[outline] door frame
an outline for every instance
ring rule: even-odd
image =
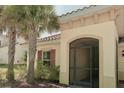
[[[76,48],[89,48],[90,50],[90,69],[89,67],[90,71],[90,87],[88,88],[93,88],[92,79],[92,73],[93,75],[92,68],[93,70],[92,63],[93,63],[92,60],[93,60],[92,57],[92,47],[94,46],[86,46],[84,45],[80,47],[81,46],[77,47],[72,47],[70,46],[71,42],[69,45],[69,86],[70,84],[70,63],[71,65],[70,60],[71,54],[70,56],[71,50],[70,52],[71,48],[74,48],[74,76],[73,74],[75,80],[76,72],[76,63],[75,65],[76,61],[75,63],[76,59]],[[99,70],[98,72],[99,76],[98,74],[99,78],[99,88],[100,86],[100,72]],[[98,53],[99,51],[99,40],[97,38],[98,42],[97,46],[98,48]],[[99,69],[100,71],[100,62],[99,64]],[[99,60],[98,60],[99,62],[101,61]],[[94,39],[96,38],[91,38]],[[72,40],[72,42],[73,42],[73,41]],[[99,54],[99,56],[100,56],[100,55]],[[99,57],[99,59],[100,59],[100,58]],[[75,85],[75,84],[74,83],[74,85]],[[82,85],[82,87],[83,87],[83,86]],[[85,86],[84,85],[84,87],[85,87]]]

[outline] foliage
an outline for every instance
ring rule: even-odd
[[[27,81],[32,82],[34,81],[34,65],[36,50],[36,41],[37,37],[41,31],[44,32],[44,31],[47,32],[51,33],[57,31],[58,31],[59,28],[58,17],[55,12],[54,7],[51,5],[44,5],[46,6],[40,5],[28,5],[30,6],[24,5],[25,6],[18,5],[20,6],[14,5],[15,6],[9,5],[11,6],[5,6],[3,9],[2,14],[1,12],[0,23],[5,29],[6,27],[9,33],[12,31],[16,34],[9,34],[9,37],[14,36],[19,32],[23,32],[18,34],[22,34],[24,37],[24,38],[29,40],[29,64],[30,62],[28,69]],[[14,45],[16,40],[13,40],[16,38],[10,38],[9,43],[10,48],[8,49],[13,51],[11,54],[10,50],[8,53],[9,58],[8,63],[12,63],[8,66],[8,72],[10,72],[8,76],[13,76],[14,77],[13,67],[14,59],[13,57],[15,52],[15,45]],[[49,70],[44,70],[47,72],[49,72]],[[46,69],[49,67],[45,67]],[[44,72],[43,70],[42,72]],[[11,74],[12,71],[12,75]],[[45,76],[47,76],[46,74]]]
[[[26,74],[27,70],[26,65],[18,65],[15,67],[16,79],[17,80],[24,80],[26,78],[27,72]]]
[[[2,73],[0,71],[0,80],[2,80]]]
[[[11,31],[10,28],[12,27],[17,30],[18,33],[18,30],[22,28],[24,26],[22,21],[23,19],[23,15],[24,17],[25,12],[22,11],[24,11],[24,7],[20,5],[10,5],[8,6],[3,6],[0,15],[1,13],[0,18],[0,26],[3,28],[0,28],[0,29],[4,29],[2,30],[7,32]]]
[[[6,75],[7,69],[0,68],[0,80],[4,80],[3,79],[5,80],[6,79]]]
[[[14,81],[15,79],[15,74],[13,68],[12,70],[8,69],[8,71],[6,73],[6,77],[8,80],[9,81]]]
[[[23,55],[22,59],[26,64],[27,60],[27,51],[24,51],[24,55]]]
[[[27,71],[26,66],[25,64],[14,64],[14,65],[15,79],[18,80],[24,80],[24,79],[26,76],[26,69]],[[7,64],[0,64],[0,80],[6,80],[7,66]]]
[[[59,68],[61,67],[57,66],[51,65],[49,69],[50,73],[49,78],[49,80],[54,81],[58,81],[59,79]]]
[[[50,33],[54,31],[58,31],[59,28],[58,17],[55,13],[54,7],[51,5],[41,6],[43,5],[31,5],[29,6],[25,6],[25,14],[24,18],[26,25],[28,31],[29,31],[28,35],[29,35],[28,39],[29,37],[29,61],[30,65],[29,63],[28,67],[29,65],[28,70],[27,82],[30,83],[34,83],[34,65],[36,50],[36,40],[39,34],[39,32],[43,31],[42,32],[46,31],[44,32],[48,32]]]
[[[38,60],[37,65],[35,72],[35,77],[36,79],[40,79],[41,77],[42,70],[41,72],[42,68],[42,63],[43,62],[39,61]]]
[[[48,70],[48,66],[47,65],[43,65],[43,62],[42,61],[38,61],[37,63],[37,67],[35,72],[36,74],[36,79],[39,79],[37,80],[42,79],[48,79],[48,75],[49,71]]]
[[[0,20],[0,24],[3,26],[1,27],[6,29],[5,30],[7,33],[9,38],[8,53],[8,66],[7,79],[10,81],[14,80],[14,63],[15,49],[16,37],[16,33],[21,26],[21,23],[23,19],[24,12],[21,12],[25,9],[21,6],[11,5],[9,6],[4,6],[1,13]]]
[[[49,65],[51,66],[47,65],[44,65],[42,61],[38,61],[37,64],[37,68],[35,72],[37,74],[35,75],[37,80],[42,80],[43,79],[51,81],[58,81],[59,79],[59,66]]]

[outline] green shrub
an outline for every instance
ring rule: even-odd
[[[15,79],[20,80],[25,79],[25,78],[27,74],[26,72],[27,70],[26,64],[14,64],[14,71]],[[6,80],[7,78],[7,74],[8,76],[7,72],[8,68],[8,64],[0,64],[0,80]]]
[[[0,82],[3,78],[2,75],[4,74],[0,71]]]
[[[59,79],[59,66],[49,65],[51,66],[47,65],[44,65],[42,61],[38,61],[37,63],[37,67],[35,71],[35,76],[37,80],[43,79],[53,81],[58,81]]]
[[[0,68],[7,68],[8,66],[8,64],[0,64]]]
[[[37,79],[41,79],[42,69],[42,61],[38,61],[37,64],[37,66],[35,72],[35,78]]]
[[[43,62],[42,61],[38,61],[37,64],[37,69],[36,67],[35,75],[36,79],[39,79],[37,80],[42,79],[48,79],[49,72],[48,67],[47,65],[43,65]]]
[[[26,65],[16,65],[14,71],[15,69],[15,76],[17,80],[24,80],[26,78],[27,72],[26,74],[27,70]]]
[[[52,65],[52,67],[51,65],[49,69],[50,73],[49,76],[49,80],[54,81],[58,81],[59,79],[59,66],[56,66]]]
[[[22,59],[26,64],[27,61],[27,51],[24,51],[24,53]]]
[[[6,75],[7,71],[8,70],[4,70],[0,69],[0,80],[5,80],[6,78],[7,73]],[[1,70],[2,70],[2,71],[1,72]]]

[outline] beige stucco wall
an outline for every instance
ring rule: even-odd
[[[0,39],[1,43],[0,47],[3,46],[9,45],[8,44],[8,37],[5,35],[0,35]]]
[[[16,65],[18,60],[20,62],[18,63],[23,63],[24,62],[22,58],[24,57],[24,53],[27,49],[27,45],[25,44],[22,45],[18,44],[16,45],[15,56],[15,62],[14,62]],[[0,50],[0,64],[8,64],[8,46],[4,46],[6,47],[1,47]]]
[[[8,47],[1,47],[0,50],[0,63],[2,64],[6,64],[8,61]]]
[[[79,39],[77,38],[90,37],[95,38],[99,40],[99,65],[100,71],[99,69],[99,74],[100,82],[99,80],[100,86],[98,87],[116,87],[116,46],[117,32],[116,27],[114,21],[108,21],[110,22],[106,22],[98,24],[91,25],[83,27],[79,27],[71,29],[69,29],[62,31],[61,35],[60,56],[61,54],[60,61],[60,83],[69,84],[69,43],[74,40]]]
[[[119,37],[120,37],[124,36],[124,20],[123,22],[124,18],[124,5],[120,6],[117,7],[120,7],[116,9],[116,13],[115,18],[116,25],[118,32]],[[116,6],[115,5],[115,7],[116,7]]]
[[[48,50],[55,49],[56,50],[55,53],[56,51],[55,56],[55,65],[60,65],[60,41],[58,40],[52,40],[54,41],[41,42],[40,41],[37,45],[37,51],[39,50],[46,51],[50,51]],[[37,59],[37,53],[36,51],[36,61]],[[36,63],[36,62],[35,61],[35,63]]]
[[[97,5],[97,6],[82,10],[83,11],[79,11],[71,13],[71,14],[69,13],[64,16],[61,16],[59,17],[60,21],[60,26],[62,31],[66,31],[68,29],[77,28],[77,27],[90,25],[97,24],[109,21],[115,21],[117,29],[117,32],[120,37],[124,36],[124,20],[123,22],[124,18],[124,5]]]

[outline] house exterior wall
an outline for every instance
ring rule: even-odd
[[[81,26],[85,27],[83,26],[85,26],[97,24],[102,23],[109,21],[112,21],[112,19],[115,23],[117,28],[117,32],[120,37],[124,36],[124,21],[121,20],[124,20],[124,6],[122,5],[100,5],[98,6],[94,6],[90,8],[86,9],[85,9],[82,11],[77,12],[73,14],[74,13],[70,14],[68,12],[68,14],[64,16],[60,16],[59,18],[60,22],[61,31],[67,31],[67,29],[77,28]]]
[[[15,62],[13,63],[18,64],[20,64],[24,63],[23,59],[25,51],[27,51],[27,45],[25,44],[22,45],[18,44],[17,43],[16,48],[15,52],[16,50],[15,55]],[[0,50],[0,64],[8,64],[8,46],[3,46],[5,47],[1,47]]]
[[[108,21],[110,22],[98,23],[100,24],[89,25],[84,27],[80,27],[69,29],[65,29],[67,30],[62,31],[61,36],[61,42],[60,46],[61,52],[60,50],[60,55],[63,55],[60,58],[60,83],[69,84],[69,43],[74,40],[79,39],[77,38],[90,37],[95,38],[99,40],[99,58],[100,56],[99,60],[100,74],[99,72],[100,83],[100,87],[116,87],[116,47],[117,33],[116,26],[114,21]],[[111,56],[110,54],[111,52]]]
[[[55,49],[55,65],[58,66],[60,65],[60,41],[59,40],[54,40],[54,41],[40,42],[37,44],[37,52],[36,52],[36,58],[35,61],[37,61],[37,53],[39,50],[42,50],[42,53],[43,51],[50,51],[50,50]],[[35,63],[36,63],[36,62]]]
[[[40,50],[45,51],[49,50],[54,49],[56,50],[55,63],[55,65],[60,65],[60,83],[69,84],[69,43],[77,39],[86,37],[90,37],[95,38],[99,40],[99,61],[100,73],[99,75],[100,81],[99,83],[100,87],[117,87],[117,64],[118,66],[118,79],[120,80],[124,80],[124,69],[123,71],[124,65],[124,57],[122,57],[122,52],[124,49],[124,44],[119,44],[118,47],[118,54],[116,50],[117,49],[118,37],[123,37],[124,35],[124,6],[100,6],[98,7],[94,7],[85,11],[81,13],[81,12],[73,14],[69,14],[61,17],[59,18],[61,30],[61,39],[59,40],[48,41],[42,42],[38,42],[37,45],[37,51]],[[18,59],[20,62],[23,54],[26,49],[28,52],[27,45],[19,45],[19,43],[16,47],[15,62],[16,64]],[[7,63],[8,57],[5,55],[8,55],[8,48],[6,47],[1,47],[0,50],[0,62]],[[36,65],[37,59],[37,53],[36,51],[35,65]],[[118,61],[117,59],[118,56]]]
[[[115,20],[115,22],[117,29],[119,37],[124,37],[124,20],[123,22],[124,18],[124,5],[122,6],[117,6],[120,7],[116,9]]]
[[[1,44],[0,47],[8,45],[8,37],[5,35],[0,35],[0,40]]]

